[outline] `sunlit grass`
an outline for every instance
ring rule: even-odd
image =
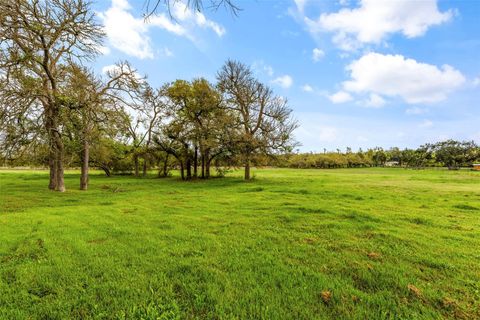
[[[61,194],[47,191],[47,171],[0,171],[0,319],[67,319],[71,318],[120,319],[216,319],[376,319],[399,318],[407,319],[480,318],[480,173],[467,171],[379,169],[310,170],[266,169],[257,171],[254,182],[242,182],[240,171],[220,180],[183,182],[174,177],[166,179],[122,177],[107,178],[98,173],[92,174],[89,192],[78,191],[78,174],[70,171],[66,176],[67,193]]]

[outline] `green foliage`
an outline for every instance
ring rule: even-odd
[[[448,140],[432,144],[425,144],[416,149],[407,149],[401,150],[396,147],[386,150],[379,148],[370,149],[366,151],[359,150],[357,153],[352,153],[350,148],[347,148],[347,153],[331,152],[320,154],[316,153],[292,154],[283,155],[277,158],[278,161],[274,164],[284,167],[299,168],[351,168],[381,166],[391,166],[412,167],[416,168],[423,167],[439,167],[446,166],[450,168],[469,167],[476,162],[480,162],[480,148],[472,141],[461,141]]]
[[[177,176],[158,180],[155,173],[144,179],[122,176],[106,177],[100,172],[92,172],[89,192],[76,191],[78,172],[66,172],[67,192],[63,194],[45,193],[46,171],[0,171],[0,319],[441,319],[480,319],[480,266],[477,261],[480,244],[480,174],[473,171],[424,170],[420,171],[379,168],[326,170],[256,169],[257,177],[253,183],[242,183],[241,172],[232,172],[227,178],[183,183]]]

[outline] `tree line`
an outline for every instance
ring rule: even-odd
[[[435,143],[427,143],[415,149],[393,147],[386,150],[380,147],[369,149],[365,151],[361,149],[354,153],[349,147],[344,153],[339,150],[335,152],[311,153],[295,153],[283,155],[279,157],[276,165],[285,167],[298,168],[352,168],[365,167],[394,166],[410,168],[439,167],[447,167],[450,169],[458,169],[462,167],[471,167],[473,163],[480,163],[480,147],[473,141],[457,141],[452,139]]]
[[[218,71],[215,84],[204,79],[178,80],[154,89],[127,61],[120,62],[103,75],[96,74],[87,65],[96,58],[104,36],[101,26],[97,23],[89,2],[81,0],[61,0],[27,1],[5,0],[0,3],[0,134],[1,154],[4,165],[34,163],[48,165],[50,172],[49,189],[64,192],[64,166],[81,166],[80,189],[88,189],[88,170],[91,165],[101,168],[108,174],[133,170],[136,176],[145,175],[148,169],[158,166],[160,176],[166,176],[172,167],[180,170],[182,179],[210,178],[212,164],[241,165],[245,168],[245,180],[251,179],[250,167],[258,156],[268,156],[291,150],[295,144],[291,136],[298,123],[291,116],[291,111],[285,98],[275,95],[268,86],[256,79],[251,69],[241,62],[229,60]]]

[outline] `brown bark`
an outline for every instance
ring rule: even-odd
[[[89,144],[87,140],[85,138],[83,145],[81,159],[81,169],[80,186],[80,190],[87,190],[88,188],[89,176],[88,177],[89,169]]]
[[[184,169],[184,167],[183,162],[180,162],[180,167],[181,179],[184,180],[185,180]]]
[[[205,156],[202,152],[201,161],[201,178],[204,179],[205,177],[205,164],[206,166],[205,160]]]
[[[45,128],[47,133],[49,146],[49,168],[50,172],[49,181],[49,186],[48,186],[50,190],[56,190],[56,154],[53,135],[53,124],[52,120],[53,116],[51,108],[48,108],[47,102],[45,105],[46,113],[45,124]]]
[[[189,181],[192,177],[191,164],[191,160],[189,156],[187,154],[186,167],[186,177]]]
[[[146,177],[147,173],[147,161],[145,157],[144,158],[142,173],[143,177]]]
[[[199,147],[195,146],[194,153],[194,170],[193,175],[196,179],[197,175],[198,161],[198,148]]]
[[[66,190],[64,182],[64,170],[63,166],[64,154],[64,148],[63,143],[59,134],[57,132],[55,141],[56,147],[56,156],[57,154],[56,161],[56,186],[55,190],[61,192],[65,192]]]
[[[210,174],[211,160],[208,160],[206,164],[206,167],[205,178],[208,179],[210,178]]]
[[[139,158],[137,154],[134,154],[134,173],[135,177],[138,177],[139,175]]]
[[[49,158],[49,168],[50,172],[49,183],[49,189],[53,191],[56,189],[56,169],[55,160],[56,156],[54,151],[52,147],[50,147]]]
[[[208,148],[205,152],[204,158],[205,166],[205,174],[204,178],[207,179],[210,177],[210,166],[212,159],[211,160],[209,150]]]
[[[251,176],[250,178],[250,160],[251,159],[247,158],[245,163],[245,167],[244,178],[246,180],[250,180]]]
[[[53,152],[55,155],[54,160],[55,158],[54,172],[55,170],[55,191],[64,192],[66,191],[64,181],[64,170],[63,166],[64,156],[64,145],[59,131],[58,130],[58,124],[55,122],[58,118],[58,110],[53,110],[51,120],[51,128],[50,132],[52,136],[53,140]]]
[[[168,171],[168,161],[169,155],[167,152],[163,165],[163,177],[167,177]]]

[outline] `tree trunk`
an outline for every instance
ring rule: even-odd
[[[89,169],[89,145],[88,140],[84,139],[82,152],[81,159],[82,163],[81,164],[81,169],[80,186],[80,190],[87,190],[88,188],[89,176],[88,177]]]
[[[168,161],[169,155],[167,152],[163,165],[163,177],[167,177],[168,173]]]
[[[181,179],[184,180],[185,180],[184,169],[184,167],[183,162],[180,162],[180,167]]]
[[[202,151],[201,160],[201,178],[204,179],[205,177],[205,156]]]
[[[191,160],[189,156],[187,156],[186,163],[186,171],[187,175],[186,177],[189,181],[192,177],[191,164]]]
[[[134,154],[134,171],[135,169],[134,173],[135,177],[138,177],[139,175],[139,158],[137,154]]]
[[[205,178],[208,179],[210,178],[210,166],[211,162],[209,149],[208,148],[205,152],[205,171]]]
[[[50,172],[49,181],[49,186],[48,186],[50,190],[55,190],[57,181],[56,174],[56,160],[57,156],[56,151],[54,140],[53,116],[53,112],[52,108],[45,106],[46,117],[45,122],[45,128],[47,133],[49,148],[49,168]]]
[[[196,179],[197,178],[197,174],[198,160],[198,148],[195,144],[194,155],[194,170],[193,175]]]
[[[110,177],[111,175],[110,169],[105,165],[102,165],[99,167],[103,170],[107,177]]]
[[[248,156],[245,163],[245,167],[244,178],[246,180],[250,180],[250,159]]]
[[[143,171],[142,173],[143,177],[146,177],[147,173],[147,162],[145,156],[144,158],[143,167],[142,171]]]
[[[53,149],[53,146],[50,146],[49,159],[49,166],[50,174],[49,185],[49,189],[53,191],[56,189],[56,167],[55,162],[56,155]]]
[[[56,186],[55,190],[61,192],[65,192],[66,190],[64,182],[64,171],[63,164],[64,156],[64,152],[63,141],[62,143],[61,138],[58,133],[56,139],[57,154],[56,167]]]
[[[210,178],[210,173],[211,159],[208,159],[206,163],[206,169],[205,178],[208,179]]]

